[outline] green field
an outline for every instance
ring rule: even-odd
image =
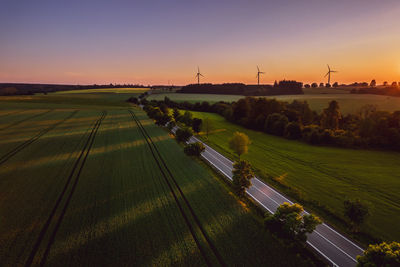
[[[375,95],[347,94],[349,93],[321,94],[317,94],[294,95],[290,95],[272,96],[267,98],[274,98],[278,100],[291,102],[295,100],[307,101],[312,109],[318,112],[320,112],[327,107],[329,102],[333,100],[338,100],[342,114],[356,113],[363,106],[369,104],[376,105],[379,110],[393,111],[400,110],[400,97],[383,96]],[[148,100],[163,100],[165,96],[169,97],[172,100],[179,102],[187,101],[192,103],[206,101],[213,103],[220,101],[232,102],[244,97],[245,96],[233,95],[224,95],[202,94],[191,94],[169,93],[167,94],[156,94],[148,96]]]
[[[400,240],[400,231],[394,225],[400,224],[400,153],[362,150],[345,149],[313,146],[297,141],[293,141],[244,128],[226,121],[222,116],[209,113],[193,112],[194,117],[203,118],[209,117],[213,122],[214,130],[206,142],[231,158],[235,158],[228,146],[228,140],[235,131],[244,132],[249,136],[252,142],[249,148],[249,153],[242,157],[249,161],[264,177],[267,182],[271,182],[266,175],[278,177],[281,182],[298,190],[302,198],[319,202],[336,215],[343,218],[343,200],[347,198],[359,198],[369,203],[371,214],[362,230],[376,237],[388,240]]]
[[[56,94],[77,94],[86,93],[114,93],[118,94],[123,93],[141,93],[145,92],[149,90],[148,88],[99,88],[97,89],[88,89],[76,90],[60,91],[53,93]]]
[[[215,264],[215,258],[210,243],[214,246],[227,265],[267,266],[309,266],[291,251],[285,248],[267,232],[246,205],[236,199],[222,180],[200,162],[186,156],[182,148],[162,129],[158,127],[141,111],[133,109],[145,130],[149,134],[183,193],[175,200],[162,174],[141,131],[129,112],[130,106],[108,94],[82,94],[82,98],[51,94],[44,96],[14,97],[0,98],[0,260],[2,266],[17,266],[32,262],[35,266],[44,263],[48,266],[179,266],[183,265],[204,266],[206,258]],[[184,195],[198,219],[198,224],[190,215],[189,206],[184,206]],[[188,223],[184,218],[183,214],[189,216]],[[124,99],[128,98],[132,94],[125,94]],[[183,206],[183,212],[179,207],[178,203]],[[192,233],[189,224],[194,228]],[[204,257],[200,249],[205,251]]]

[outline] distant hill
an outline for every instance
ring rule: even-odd
[[[176,93],[185,93],[208,94],[218,94],[233,95],[256,96],[261,96],[284,95],[289,95],[304,94],[302,88],[303,84],[300,82],[292,81],[288,81],[284,80],[279,82],[274,85],[247,85],[240,83],[209,84],[192,84],[181,87],[183,88]]]

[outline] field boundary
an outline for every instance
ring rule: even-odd
[[[80,153],[78,159],[76,160],[74,165],[64,187],[55,204],[39,235],[37,240],[24,266],[31,266],[39,248],[57,211],[58,208],[62,201],[67,190],[70,186],[72,180],[74,176],[76,170],[80,163],[80,166],[73,183],[69,194],[59,217],[58,218],[56,225],[51,235],[44,254],[40,262],[40,266],[44,265],[51,247],[55,239],[56,234],[59,228],[64,217],[76,187],[82,170],[93,144],[98,130],[107,113],[106,111],[103,111],[101,116],[95,123],[85,143],[83,148]],[[83,160],[81,160],[83,156]]]

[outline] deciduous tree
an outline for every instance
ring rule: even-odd
[[[245,134],[240,132],[235,132],[232,137],[229,141],[229,146],[238,156],[239,158],[239,160],[241,155],[247,153],[248,151],[248,146],[250,143],[249,137]]]
[[[364,255],[360,256],[357,256],[358,265],[356,265],[360,267],[389,266],[400,266],[400,243],[395,242],[388,243],[384,242],[379,244],[373,245],[369,245],[369,247],[364,251]]]
[[[279,235],[286,238],[305,242],[307,239],[306,233],[311,233],[315,230],[316,226],[321,223],[319,218],[311,214],[302,214],[304,210],[302,206],[296,203],[292,205],[286,202],[279,206],[274,215],[266,214],[265,225]]]
[[[234,166],[233,175],[233,187],[235,191],[239,196],[243,196],[245,193],[246,188],[250,187],[251,185],[251,178],[254,177],[254,173],[249,162],[248,162],[244,160],[238,160],[240,161],[234,163],[233,168]]]
[[[369,214],[369,210],[368,206],[362,203],[359,199],[354,199],[356,200],[345,200],[344,203],[344,214],[349,220],[353,231],[356,232],[360,229],[359,228],[365,220]]]

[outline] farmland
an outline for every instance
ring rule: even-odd
[[[342,114],[356,113],[362,106],[369,104],[376,105],[379,110],[393,111],[400,110],[400,98],[396,97],[373,95],[360,95],[344,93],[327,94],[323,94],[309,93],[311,94],[297,95],[290,95],[272,96],[267,98],[274,98],[278,100],[290,102],[294,100],[307,101],[312,109],[320,113],[325,108],[326,108],[331,100],[338,100]],[[168,93],[166,94],[158,94],[150,95],[147,99],[163,100],[165,96],[169,97],[172,100],[179,102],[187,101],[192,103],[206,101],[213,103],[220,101],[232,102],[244,97],[245,96],[233,95],[224,95],[202,94],[190,94]]]
[[[179,145],[161,128],[155,126],[142,111],[132,108],[125,101],[133,94],[96,94],[79,93],[66,95],[56,94],[0,98],[0,152],[0,260],[5,266],[26,265],[102,266],[109,265],[162,266],[169,265],[187,265],[202,266],[208,263],[216,264],[222,260],[227,265],[263,266],[267,265],[290,266],[309,265],[292,252],[284,247],[265,231],[247,207],[233,196],[226,185],[211,171],[195,160],[186,156]]]
[[[238,131],[246,133],[252,142],[248,153],[242,157],[250,161],[265,181],[269,183],[274,182],[268,176],[273,177],[281,183],[297,190],[302,198],[308,201],[319,203],[338,217],[343,219],[343,200],[347,198],[359,198],[367,202],[370,207],[371,214],[362,230],[376,237],[388,240],[400,240],[400,233],[392,222],[400,222],[400,198],[398,193],[400,189],[400,176],[399,153],[394,152],[342,149],[338,148],[313,146],[300,142],[277,137],[244,128],[226,121],[223,117],[210,113],[192,112],[195,117],[203,119],[207,117],[211,120],[214,128],[207,141],[204,135],[200,135],[205,141],[218,150],[231,158],[235,158],[228,146],[228,141],[234,132]]]

